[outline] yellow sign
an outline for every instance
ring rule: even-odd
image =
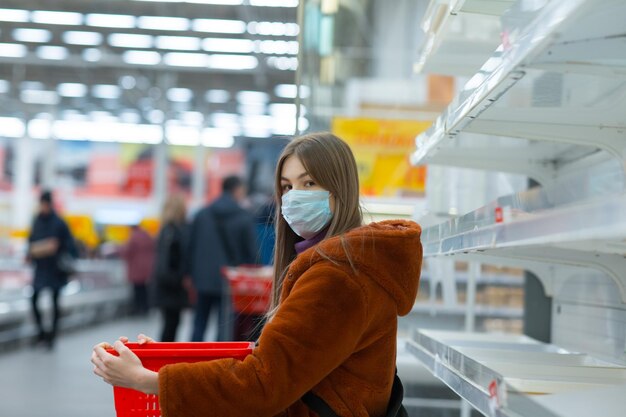
[[[430,126],[432,122],[427,122],[396,120],[386,120],[338,117],[333,119],[331,131],[350,145],[354,153],[358,168],[362,195],[386,196],[409,195],[421,194],[425,191],[426,171],[426,166],[413,167],[409,162],[409,155],[415,148],[415,139],[417,135],[425,130]]]

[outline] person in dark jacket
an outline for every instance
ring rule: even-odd
[[[222,299],[222,280],[221,268],[225,266],[235,266],[255,263],[257,255],[255,222],[253,215],[240,206],[246,195],[245,185],[238,176],[227,176],[222,183],[222,194],[214,202],[197,213],[192,224],[189,241],[190,269],[193,284],[197,293],[192,337],[192,341],[203,341],[208,319],[212,308],[218,311],[218,333],[217,340],[224,340],[226,327],[222,303],[227,301]]]
[[[49,191],[45,191],[40,195],[39,204],[39,211],[34,220],[28,242],[27,261],[33,262],[34,268],[33,291],[31,300],[33,314],[38,331],[36,343],[45,343],[49,349],[53,347],[59,324],[60,313],[59,304],[59,295],[61,290],[67,283],[70,272],[63,267],[62,257],[68,256],[74,258],[77,254],[75,243],[67,224],[57,215],[53,207],[52,195]],[[50,331],[45,329],[41,312],[38,306],[39,295],[46,288],[50,289],[52,293],[53,316]]]
[[[173,195],[165,203],[162,215],[162,223],[157,240],[155,262],[153,275],[154,297],[154,304],[161,310],[163,318],[163,325],[160,339],[164,342],[172,342],[176,340],[176,334],[179,326],[181,311],[188,306],[188,295],[184,283],[186,265],[185,264],[186,229],[185,218],[186,214],[185,201],[181,195]]]

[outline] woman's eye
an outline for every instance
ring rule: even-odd
[[[292,186],[288,184],[284,184],[282,187],[282,192],[285,193],[291,190],[292,188]]]
[[[303,185],[308,188],[312,187],[316,185],[313,181],[308,181]]]

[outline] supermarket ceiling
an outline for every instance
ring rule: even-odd
[[[113,124],[156,125],[175,125],[182,129],[202,127],[237,137],[260,138],[292,134],[295,126],[294,83],[298,52],[296,14],[298,0],[203,0],[181,1],[114,0],[102,1],[67,0],[1,0],[0,5],[0,116],[5,127],[0,129],[0,137],[18,137],[28,129],[30,136],[78,139],[81,133],[53,128],[55,123],[90,123],[96,121]],[[24,127],[13,126],[20,119]]]

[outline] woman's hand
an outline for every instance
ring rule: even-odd
[[[128,341],[127,337],[122,337],[112,346],[105,342],[99,344],[94,346],[91,358],[91,361],[94,365],[94,373],[99,376],[106,382],[115,386],[130,388],[149,394],[158,394],[158,373],[144,368],[140,360],[124,343]],[[138,340],[140,344],[153,342],[152,339],[144,335],[139,335]],[[115,356],[108,353],[105,349],[113,348],[118,352],[119,356]]]

